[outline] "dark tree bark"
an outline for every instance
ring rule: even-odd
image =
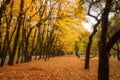
[[[108,24],[108,18],[110,11],[112,3],[112,0],[106,0],[106,2],[104,10],[102,14],[101,21],[102,22],[101,27],[102,31],[101,29],[101,35],[99,43],[99,61],[98,76],[98,80],[109,80],[109,55],[110,49],[107,49],[107,45],[106,47],[107,43],[107,38]]]
[[[12,52],[10,56],[10,58],[8,64],[9,65],[13,65],[15,56],[17,50],[17,46],[19,38],[20,30],[22,23],[23,10],[24,4],[24,0],[21,0],[20,9],[20,11],[18,19],[18,25],[16,34],[13,48]]]
[[[113,47],[112,49],[118,52],[116,53],[118,61],[120,61],[120,51],[119,42],[114,43],[116,44],[117,48],[115,48]]]
[[[37,44],[35,44],[35,40],[37,31],[37,29],[35,29],[34,36],[32,42],[32,49],[31,49],[29,61],[32,61],[32,58],[33,54],[35,51],[37,47]]]
[[[10,5],[11,0],[7,0],[5,1],[1,1],[2,5],[1,3],[0,12],[0,60],[2,56],[6,54],[3,54],[2,50],[3,52],[2,47],[2,30],[1,32],[2,28],[1,26],[2,16],[3,14],[6,9],[6,7],[9,3]],[[5,56],[3,60],[3,57],[2,60],[0,62],[1,66],[4,64]]]
[[[86,55],[85,60],[85,69],[89,69],[89,64],[90,52],[92,44],[93,37],[94,37],[97,31],[97,27],[100,23],[100,21],[98,21],[94,26],[93,32],[92,33],[89,37],[89,41],[87,45]]]
[[[109,57],[108,59],[110,50],[117,41],[120,40],[120,30],[114,34],[106,44],[105,46],[101,46],[101,50],[100,48],[101,53],[99,57],[99,67],[98,80],[109,80]]]
[[[30,28],[30,30],[28,34],[27,35],[25,42],[25,51],[24,52],[25,56],[23,57],[25,57],[24,62],[28,62],[29,60],[29,56],[30,54],[28,52],[29,40],[31,33],[33,29],[34,28]]]
[[[119,62],[120,60],[120,48],[118,43],[117,45],[117,49],[118,47],[117,52],[117,58]]]
[[[4,43],[3,41],[3,47],[1,49],[2,53],[1,51],[1,62],[0,66],[3,66],[6,59],[6,58],[8,51],[10,54],[10,32],[9,32],[12,19],[12,14],[13,10],[12,12],[13,8],[13,0],[10,7],[10,11],[9,15],[10,13],[9,18],[7,16],[5,11],[4,13],[6,21],[6,33],[4,41],[3,39]]]
[[[17,57],[16,64],[18,64],[20,59],[21,54],[22,42],[21,43],[18,49],[18,53]]]
[[[88,12],[87,14],[91,17],[94,18],[97,22],[93,27],[93,31],[89,37],[89,41],[87,45],[86,53],[85,62],[85,67],[83,68],[88,69],[89,69],[89,62],[91,49],[92,43],[93,38],[97,32],[97,27],[100,23],[101,19],[100,21],[99,16],[101,15],[103,11],[102,9],[97,15],[93,15],[91,12],[92,8],[92,5],[93,7],[95,3],[96,4],[100,2],[102,0],[94,0],[96,1],[91,0],[90,2],[86,1],[89,3]]]
[[[99,16],[100,14],[98,16],[101,17],[100,22],[101,20],[101,35],[99,43],[99,60],[98,75],[98,80],[109,80],[109,55],[110,51],[113,46],[120,38],[120,30],[113,35],[109,40],[107,39],[108,25],[108,19],[109,13],[112,11],[116,11],[116,12],[120,11],[115,9],[119,9],[117,8],[113,9],[113,4],[116,6],[113,1],[114,0],[105,0],[105,7],[103,7],[103,10],[101,10],[102,15],[100,16]],[[102,2],[102,0],[91,0],[89,1],[85,1],[89,3],[89,7],[88,12],[89,12],[90,12],[90,9],[95,6],[98,2],[98,4]],[[91,15],[92,14],[88,13],[88,15],[96,19],[97,17],[97,16]],[[88,47],[88,52],[89,52],[90,51],[90,47]],[[87,45],[91,45],[90,43]],[[115,4],[117,2],[116,0]],[[117,6],[119,6],[118,4]],[[112,10],[111,8],[112,6]],[[88,54],[90,53],[88,53],[86,53]]]

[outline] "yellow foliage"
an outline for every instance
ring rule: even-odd
[[[35,0],[33,3],[33,0],[24,0],[24,11],[25,21],[24,23],[26,27],[24,28],[28,29],[29,32],[31,25],[31,24],[35,24],[36,26],[36,23],[41,22],[42,25],[40,25],[41,29],[41,31],[44,31],[45,29],[45,33],[43,35],[45,40],[43,41],[47,41],[47,28],[51,26],[48,25],[55,25],[57,29],[54,32],[55,35],[58,35],[57,40],[57,45],[58,45],[62,46],[65,52],[70,52],[74,50],[74,46],[76,41],[80,41],[80,37],[81,38],[85,37],[87,33],[85,34],[84,34],[86,31],[82,24],[83,19],[84,21],[85,9],[82,7],[83,8],[79,9],[79,0],[63,0],[59,0],[57,4],[52,7],[54,8],[51,8],[50,4],[49,0],[45,3],[44,0]],[[18,17],[20,9],[20,1],[22,0],[14,0],[13,11],[12,11],[13,16]],[[6,11],[6,13],[10,13],[10,8],[11,4],[6,7],[8,7]],[[82,40],[82,43],[80,43],[80,48],[83,49],[84,44]],[[52,3],[51,4],[52,6],[56,0],[50,0],[54,2]],[[27,22],[27,18],[31,18],[31,20]],[[61,4],[60,8],[59,5],[59,4]],[[50,17],[53,16],[53,18]],[[43,20],[46,19],[46,21]],[[45,25],[45,26],[43,25],[44,23]],[[42,13],[43,11],[43,15]],[[81,1],[83,0],[80,0]]]

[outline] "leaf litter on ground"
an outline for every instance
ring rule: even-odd
[[[97,57],[90,59],[90,68],[89,70],[85,70],[84,67],[84,56],[81,56],[79,60],[76,56],[60,56],[62,57],[57,57],[51,58],[47,61],[42,60],[34,61],[27,63],[22,63],[16,64],[12,66],[8,66],[0,67],[0,80],[97,80],[98,66],[98,59]],[[116,60],[112,59],[110,59],[110,80],[120,80],[120,62]]]

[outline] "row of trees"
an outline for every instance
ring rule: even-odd
[[[0,67],[1,65],[2,67],[7,60],[9,65],[13,65],[15,61],[15,63],[23,62],[27,62],[31,61],[34,55],[35,59],[39,59],[44,58],[45,60],[50,59],[48,58],[52,56],[63,55],[74,51],[75,42],[79,40],[79,35],[84,35],[89,34],[82,26],[82,21],[84,18],[85,9],[82,7],[83,1],[81,0],[80,2],[76,1],[66,0],[3,0],[1,1],[0,2]],[[82,5],[78,5],[78,3],[80,4]],[[82,33],[85,32],[85,34]]]
[[[50,58],[52,56],[63,55],[67,53],[71,53],[75,49],[74,46],[80,47],[80,49],[85,50],[86,45],[87,43],[86,39],[88,34],[89,34],[82,26],[82,20],[84,19],[84,15],[85,11],[84,7],[82,6],[84,2],[83,0],[31,0],[4,0],[0,1],[0,66],[3,66],[6,61],[8,60],[7,64],[12,65],[13,65],[15,61],[16,63],[23,62],[27,62],[31,61],[34,55],[35,59],[39,59],[43,58],[46,60]],[[92,42],[93,38],[96,34],[97,33],[98,38],[100,38],[95,41],[97,42],[98,40],[98,45],[99,61],[98,80],[109,80],[109,58],[110,50],[112,49],[117,51],[118,58],[118,60],[120,56],[119,52],[120,52],[119,48],[120,32],[119,23],[120,23],[119,19],[120,7],[120,1],[118,0],[85,0],[85,5],[87,6],[88,10],[88,15],[92,17],[96,20],[96,24],[93,27],[93,31],[89,37],[89,42],[87,46],[85,68],[88,69],[89,67],[89,59]],[[112,13],[114,16],[110,21],[109,16],[111,17],[110,13]],[[115,29],[114,31],[112,30]]]

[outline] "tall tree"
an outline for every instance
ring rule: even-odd
[[[87,45],[86,53],[85,62],[85,67],[83,68],[88,69],[89,69],[89,63],[90,59],[89,61],[90,57],[91,47],[92,46],[93,38],[97,32],[97,28],[100,23],[100,19],[99,18],[102,12],[103,11],[99,11],[97,14],[93,14],[93,11],[91,11],[95,9],[93,8],[97,8],[95,7],[97,6],[93,7],[96,3],[101,2],[99,0],[93,1],[95,2],[91,1],[90,2],[87,0],[85,3],[85,5],[88,4],[86,7],[88,7],[87,15],[95,19],[97,22],[94,24],[92,33],[91,34],[89,37],[89,41]],[[99,5],[98,4],[98,6],[99,6]]]
[[[10,53],[10,58],[8,63],[9,65],[13,65],[16,52],[17,48],[17,46],[19,38],[20,31],[22,23],[23,17],[23,12],[24,4],[24,0],[21,0],[20,7],[19,15],[18,19],[17,30],[15,38],[14,45],[12,51],[11,55]]]
[[[119,7],[120,1],[118,0],[89,0],[91,1],[87,0],[89,4],[89,8],[92,7],[94,7],[94,12],[95,10],[99,12],[100,12],[99,17],[101,24],[101,30],[100,28],[101,32],[99,33],[101,33],[100,37],[99,46],[99,61],[98,76],[98,80],[109,80],[109,55],[110,51],[113,46],[120,38],[120,30],[119,30],[111,36],[109,40],[107,38],[108,29],[109,19],[110,12],[114,12],[119,13],[120,11],[120,7],[119,9],[120,5]],[[94,15],[97,17],[95,13]],[[92,17],[94,17],[93,15]]]
[[[0,8],[0,57],[1,57],[3,53],[2,52],[2,22],[1,24],[2,20],[3,14],[6,9],[6,7],[9,3],[10,5],[11,0],[4,0],[6,1],[2,0],[4,1],[0,1],[0,5],[1,3]],[[5,60],[1,60],[0,62],[1,66],[3,65],[4,61]]]

